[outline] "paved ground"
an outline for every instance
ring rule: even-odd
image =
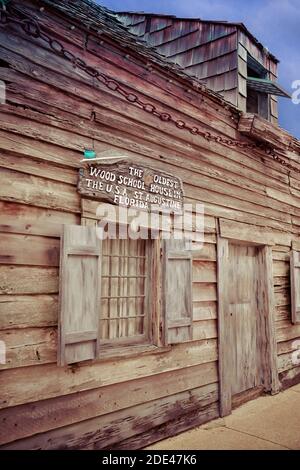
[[[247,403],[233,411],[232,415],[225,418],[221,418],[171,438],[159,442],[147,448],[157,450],[189,450],[220,449],[251,450],[300,449],[300,384],[274,396],[264,396]]]

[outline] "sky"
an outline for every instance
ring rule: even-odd
[[[294,93],[295,103],[291,100],[279,97],[279,125],[300,139],[300,0],[187,0],[183,1],[169,0],[95,0],[100,4],[115,11],[140,11],[156,13],[170,14],[182,17],[192,17],[225,21],[243,22],[254,36],[262,43],[280,60],[278,81],[290,94]],[[291,85],[297,81],[294,85],[294,90]]]

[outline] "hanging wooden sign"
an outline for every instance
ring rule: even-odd
[[[149,211],[155,206],[161,210],[166,210],[181,213],[183,210],[183,187],[181,179],[167,173],[147,167],[142,166],[128,161],[121,160],[121,161],[107,163],[92,161],[83,162],[83,166],[79,171],[78,191],[82,195],[96,199],[108,201],[116,205],[127,207],[132,207],[143,210]]]

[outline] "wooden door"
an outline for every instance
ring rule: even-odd
[[[259,390],[263,390],[267,392],[278,393],[279,389],[276,336],[275,335],[275,315],[272,261],[272,250],[270,246],[262,245],[246,244],[235,239],[231,241],[219,235],[217,244],[218,280],[218,334],[219,356],[220,410],[220,415],[225,416],[231,413],[232,405],[250,398]]]
[[[228,300],[230,337],[230,341],[232,349],[231,380],[231,391],[232,395],[240,393],[258,386],[258,368],[259,360],[257,352],[257,332],[258,302],[257,281],[258,277],[257,248],[253,246],[239,245],[229,243],[229,257],[228,275],[229,279],[228,294]]]

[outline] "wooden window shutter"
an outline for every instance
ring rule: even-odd
[[[95,226],[81,226],[65,225],[61,241],[60,270],[60,297],[59,320],[59,340],[58,365],[64,365],[97,358],[99,350],[99,330],[101,271],[101,251],[102,245],[101,241],[96,235]]]
[[[290,265],[291,289],[291,301],[292,319],[292,323],[297,324],[295,323],[300,323],[300,252],[295,250],[291,250]]]
[[[164,307],[166,327],[166,343],[169,344],[181,343],[192,339],[192,258],[189,242],[185,240],[179,240],[172,239],[168,240],[164,240]]]

